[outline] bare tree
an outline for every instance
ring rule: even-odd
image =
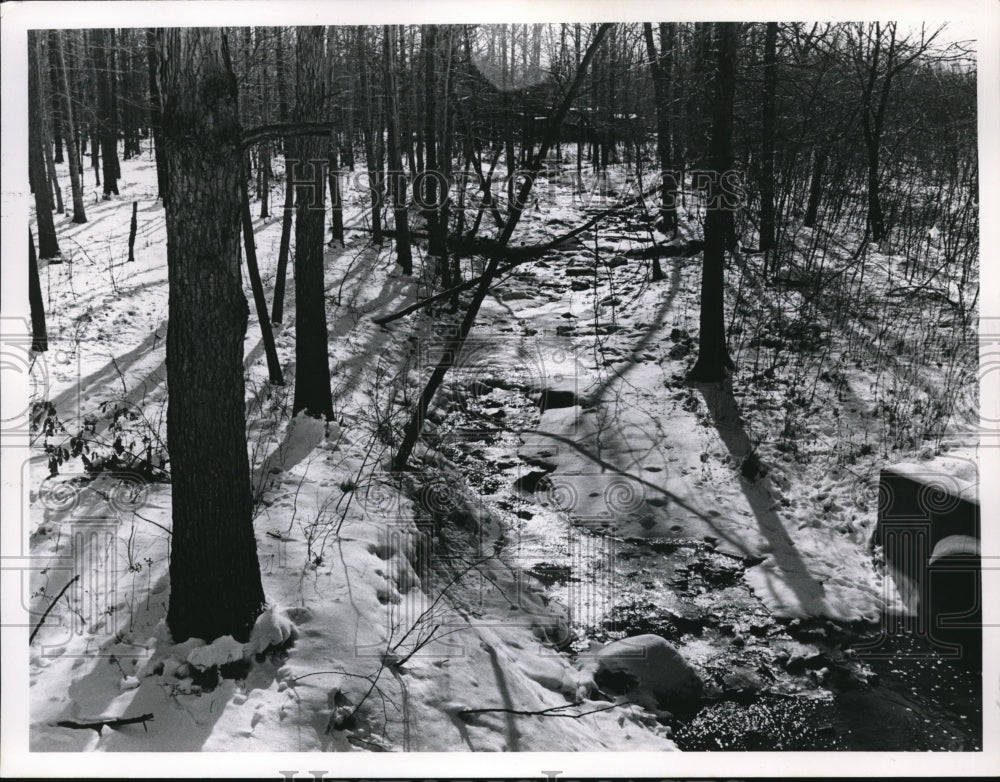
[[[173,28],[165,30],[158,63],[166,121],[163,130],[171,196],[166,207],[170,326],[166,343],[169,384],[167,419],[172,488],[171,589],[167,622],[175,642],[194,637],[209,641],[226,634],[245,641],[264,602],[252,522],[251,486],[245,429],[243,346],[249,311],[241,286],[239,251],[242,167],[241,136],[236,90],[220,28]]]

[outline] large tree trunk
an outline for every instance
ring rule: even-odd
[[[394,26],[385,25],[384,29],[383,48],[388,153],[389,157],[389,191],[392,202],[397,253],[397,262],[401,267],[404,274],[413,275],[412,260],[406,205],[406,187],[402,167],[399,132],[398,91],[396,77],[397,63]]]
[[[327,159],[329,139],[321,137],[299,137],[297,155],[299,167],[295,177],[297,202],[295,224],[296,369],[293,414],[303,411],[310,416],[333,418],[324,291],[324,251],[325,185],[321,167]],[[323,27],[301,27],[297,34],[297,73],[296,112],[300,121],[321,121],[325,116],[327,108],[324,104]]]
[[[726,370],[735,368],[727,349],[724,319],[724,261],[725,251],[732,241],[733,225],[733,214],[725,199],[720,177],[732,169],[732,142],[733,110],[735,94],[737,25],[733,23],[716,23],[718,48],[714,96],[712,104],[713,122],[710,152],[713,181],[709,188],[709,203],[706,212],[704,231],[705,240],[701,296],[699,350],[698,358],[690,374],[690,379],[699,382],[718,382],[725,378]]]
[[[226,634],[245,641],[264,602],[252,522],[251,486],[245,429],[243,343],[249,316],[239,266],[241,160],[241,134],[234,77],[228,67],[220,28],[165,29],[160,61],[165,143],[171,195],[166,211],[169,294],[167,361],[169,389],[167,419],[172,486],[171,590],[167,622],[175,643],[195,636],[209,641]]]
[[[52,30],[50,34],[50,46],[53,53],[58,82],[61,91],[65,124],[73,205],[73,223],[87,223],[85,212],[80,171],[79,151],[73,140],[75,125],[70,86],[65,61],[62,31]]]
[[[42,78],[39,45],[39,37],[42,33],[35,31],[29,31],[29,117],[29,180],[34,193],[39,239],[38,252],[40,259],[57,259],[60,253],[54,225],[52,195],[47,173],[43,148],[44,140],[44,121],[40,79]]]

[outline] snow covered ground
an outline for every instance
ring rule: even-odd
[[[697,351],[700,255],[662,258],[667,280],[652,284],[640,250],[669,240],[634,216],[617,215],[541,260],[516,269],[484,304],[468,346],[435,401],[413,473],[392,476],[385,468],[393,440],[454,316],[413,316],[383,328],[371,322],[427,293],[427,283],[397,274],[391,243],[374,248],[364,232],[365,206],[355,193],[346,202],[348,241],[327,251],[326,280],[335,420],[289,419],[294,353],[292,285],[277,342],[287,386],[269,385],[254,308],[246,342],[248,443],[253,467],[258,551],[269,608],[247,646],[231,639],[173,644],[164,623],[169,592],[170,486],[120,466],[93,477],[73,455],[51,472],[52,447],[69,449],[82,431],[95,449],[165,456],[166,247],[162,205],[155,199],[155,166],[146,154],[122,164],[121,197],[104,202],[87,171],[87,225],[56,216],[64,262],[41,268],[50,350],[35,360],[37,430],[30,463],[30,551],[45,564],[32,573],[24,598],[37,618],[75,575],[30,647],[30,746],[37,751],[395,751],[494,750],[521,751],[674,750],[670,717],[682,704],[628,696],[600,678],[599,649],[630,631],[620,620],[626,597],[680,623],[687,609],[731,617],[731,631],[679,632],[672,640],[710,693],[720,697],[743,686],[724,680],[727,656],[750,647],[781,691],[828,699],[833,685],[809,671],[789,674],[778,660],[815,652],[787,629],[832,620],[839,626],[874,626],[886,608],[902,607],[872,556],[879,467],[946,454],[976,481],[976,353],[955,351],[957,324],[926,303],[884,298],[903,260],[872,246],[865,268],[872,301],[838,301],[858,289],[829,280],[830,296],[810,301],[804,287],[776,287],[762,278],[758,255],[728,269],[727,321],[738,370],[730,388],[690,386],[683,379]],[[553,182],[511,242],[530,244],[561,234],[602,207],[577,197],[568,182]],[[259,261],[270,303],[280,230],[278,214],[254,224]],[[865,677],[841,647],[823,670]],[[132,201],[139,201],[135,262],[125,262]],[[96,731],[72,726],[147,715],[150,719]],[[946,395],[957,400],[953,415],[935,418],[926,408]],[[699,237],[696,212],[676,243]],[[810,229],[796,228],[791,241],[810,247]],[[831,249],[827,270],[848,263]]]

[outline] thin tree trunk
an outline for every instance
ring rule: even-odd
[[[727,349],[724,319],[724,259],[726,247],[730,245],[733,229],[733,212],[725,202],[721,179],[722,174],[732,169],[732,136],[736,70],[736,23],[715,23],[718,34],[718,56],[712,105],[713,123],[710,151],[713,180],[709,187],[709,203],[706,212],[704,232],[705,241],[702,277],[699,347],[698,358],[690,374],[690,379],[699,382],[718,382],[725,378],[726,370],[735,368]]]
[[[64,214],[65,210],[57,173],[54,163],[51,140],[48,126],[48,122],[42,122],[45,129],[43,136],[43,150],[48,177],[56,205],[55,211],[59,214]]]
[[[37,352],[45,352],[48,348],[44,306],[39,278],[39,273],[34,241],[29,225],[29,277],[28,282],[29,302],[32,327],[32,345],[31,350]]]
[[[331,135],[328,146],[328,182],[331,201],[331,241],[338,241],[343,245],[345,239],[343,213],[343,207],[340,190],[340,174],[338,152],[338,143],[335,136]]]
[[[775,173],[774,168],[775,146],[775,136],[777,124],[777,68],[776,47],[778,26],[776,22],[768,22],[766,28],[764,51],[764,90],[762,110],[762,136],[760,194],[761,201],[760,214],[760,251],[764,253],[764,269],[766,274],[768,262],[775,247]]]
[[[272,315],[272,324],[277,325],[282,324],[287,272],[287,267],[294,206],[294,194],[293,177],[291,161],[286,158],[286,174],[285,191],[279,252],[276,274]],[[287,150],[289,142],[285,141],[283,145]]]
[[[436,366],[427,382],[411,418],[405,428],[400,446],[393,460],[393,469],[400,470],[405,467],[419,436],[431,402],[453,361],[460,357],[463,346],[500,265],[503,249],[509,241],[516,227],[539,170],[581,84],[585,73],[600,43],[612,25],[603,23],[598,29],[578,69],[574,79],[558,107],[549,119],[539,150],[529,166],[518,196],[511,206],[511,210],[504,228],[497,242],[497,248],[492,254],[456,335],[450,338],[440,361]]]
[[[167,623],[175,643],[194,637],[209,641],[228,634],[245,641],[265,604],[252,522],[251,486],[245,426],[243,349],[249,311],[242,287],[238,257],[240,224],[241,132],[234,84],[220,28],[167,28],[159,62],[164,103],[170,106],[170,120],[163,129],[172,197],[166,208],[170,325],[167,338],[168,397],[167,424],[171,469],[173,521],[170,560],[170,593]]]
[[[42,33],[35,31],[29,31],[29,140],[29,179],[34,193],[39,239],[38,253],[41,260],[57,259],[60,253],[52,214],[53,210],[52,195],[47,173],[43,148],[44,142],[44,122],[40,80],[41,76],[41,65],[39,37]]]
[[[256,249],[250,205],[246,185],[244,179],[241,189],[241,203],[242,228],[247,266],[263,341],[269,374],[269,380],[274,385],[284,385],[282,371],[276,350],[271,321],[268,317],[268,311],[256,256]]]
[[[372,239],[375,245],[380,246],[383,240],[381,218],[382,195],[381,190],[381,167],[378,163],[375,146],[374,109],[375,101],[371,99],[371,85],[369,84],[366,41],[367,27],[359,26],[356,32],[356,46],[361,94],[363,99],[362,133],[368,180],[368,186],[371,196],[371,217]]]
[[[137,215],[138,201],[133,202],[133,207],[130,225],[130,230],[128,244],[128,262],[134,262],[134,247],[137,230]]]
[[[822,149],[816,149],[814,153],[813,169],[811,177],[809,197],[803,223],[807,227],[814,227],[817,221],[819,207],[821,202],[827,155]]]
[[[100,139],[100,152],[103,163],[102,172],[104,180],[103,190],[104,198],[108,199],[113,194],[118,196],[117,177],[118,173],[117,154],[117,131],[114,119],[114,105],[112,93],[111,58],[105,41],[104,30],[97,28],[92,31],[94,64],[97,82],[98,106],[98,131]]]
[[[398,96],[396,77],[397,61],[395,43],[395,26],[385,25],[383,32],[383,51],[389,172],[388,186],[392,203],[397,254],[397,262],[405,275],[412,275],[412,251],[410,242],[406,202],[406,190],[400,150]]]
[[[74,121],[70,87],[65,61],[63,38],[62,31],[52,30],[50,34],[50,48],[53,53],[58,82],[62,91],[64,116],[67,133],[67,152],[68,156],[73,204],[73,223],[87,223],[84,205],[80,169],[79,150],[74,142],[76,125]]]
[[[657,132],[657,149],[660,165],[660,231],[677,234],[677,219],[675,198],[676,184],[671,170],[672,162],[670,115],[671,109],[668,91],[668,76],[665,72],[664,60],[668,53],[662,51],[657,53],[653,35],[653,29],[651,23],[643,23],[643,31],[654,89],[656,108]],[[654,257],[652,280],[657,281],[665,279],[658,258]]]
[[[168,180],[166,158],[162,148],[163,144],[162,135],[162,114],[161,99],[158,85],[156,48],[158,40],[162,37],[162,30],[150,28],[146,30],[146,45],[149,76],[149,114],[153,138],[157,175],[158,195],[165,206],[167,202],[167,186]]]

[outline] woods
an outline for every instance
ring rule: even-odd
[[[38,741],[81,726],[96,730],[95,748],[142,749],[126,725],[167,730],[184,749],[599,750],[627,739],[648,749],[980,749],[983,741],[976,666],[916,620],[925,618],[875,540],[885,514],[878,480],[889,464],[918,463],[946,474],[941,491],[975,504],[980,288],[976,48],[947,27],[881,22],[633,22],[33,30],[28,33],[31,354],[62,363],[31,402],[33,543],[45,558],[66,557],[52,531],[82,515],[108,523],[107,538],[84,534],[73,569],[111,562],[107,594],[80,573],[72,584],[42,569],[31,577],[38,644],[53,643],[61,604],[87,619],[85,636],[115,661],[114,686],[143,693],[141,714],[110,713],[91,668],[74,674],[72,698],[90,698],[83,720],[66,692],[39,685]],[[941,665],[913,715],[907,681],[884,661],[912,643]],[[896,738],[858,729],[851,720],[881,704],[913,729]],[[619,662],[630,642],[659,662],[645,667]],[[909,621],[900,637],[879,635],[888,615]],[[955,705],[936,694],[951,688],[973,694]],[[969,534],[945,554],[978,552]],[[475,709],[448,699],[477,691]],[[401,704],[421,709],[421,732]]]

